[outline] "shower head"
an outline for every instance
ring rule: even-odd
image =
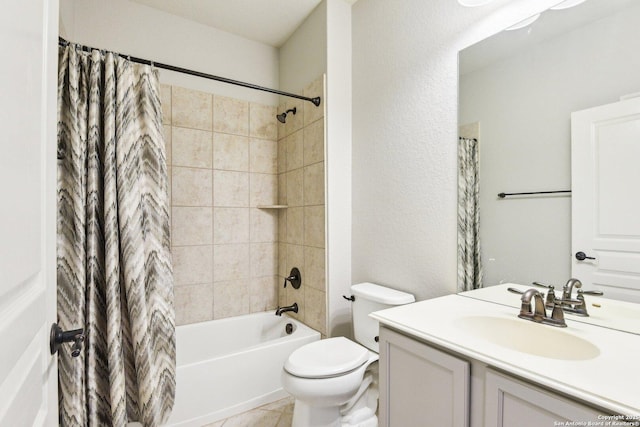
[[[293,108],[288,110],[287,111],[280,114],[276,115],[277,120],[282,123],[285,123],[287,114],[291,112],[292,113],[295,115],[296,113],[296,107]]]

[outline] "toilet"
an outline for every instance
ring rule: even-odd
[[[293,352],[284,364],[281,376],[283,388],[295,398],[295,403],[292,427],[377,427],[378,381],[377,361],[379,357],[378,334],[378,322],[368,316],[371,312],[414,302],[415,298],[410,294],[371,283],[361,283],[351,286],[352,299],[352,317],[355,341],[342,337],[329,338],[304,345]]]

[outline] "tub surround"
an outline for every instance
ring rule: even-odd
[[[178,325],[188,324],[270,310],[296,302],[301,310],[294,317],[326,335],[324,121],[324,76],[320,76],[300,92],[304,95],[322,96],[323,101],[319,107],[301,100],[287,99],[279,108],[174,86],[161,85],[164,128],[170,177],[172,244],[176,290],[176,316]],[[301,289],[283,288],[283,281],[294,266],[300,269],[303,279]],[[296,107],[296,114],[288,114],[285,125],[276,121],[276,113]]]
[[[567,327],[561,332],[571,335],[571,340],[582,340],[592,344],[598,349],[594,353],[570,355],[571,348],[559,348],[560,356],[536,355],[511,349],[492,342],[472,332],[472,328],[461,327],[461,319],[471,317],[490,317],[498,322],[522,322],[522,327],[552,328],[554,333],[559,330],[550,326],[533,323],[517,318],[518,308],[511,307],[456,295],[451,295],[373,313],[372,317],[386,327],[391,328],[417,340],[455,354],[464,359],[476,361],[537,385],[553,390],[596,408],[601,408],[606,413],[640,416],[640,395],[634,382],[627,379],[640,377],[640,368],[635,360],[640,340],[640,336],[578,322],[567,318]],[[539,348],[545,349],[546,342],[539,342]],[[563,350],[567,352],[567,358],[562,357]]]
[[[273,210],[278,214],[278,306],[287,306],[297,302],[299,309],[298,314],[288,313],[293,317],[320,331],[323,336],[327,335],[325,253],[325,119],[324,76],[320,76],[299,93],[305,96],[322,96],[322,103],[317,107],[308,102],[291,98],[282,103],[278,108],[278,114],[294,108],[297,114],[288,113],[285,123],[277,122],[274,115],[273,120],[277,124],[278,142],[277,170],[278,174],[278,205],[286,205],[286,209]],[[293,267],[299,268],[302,276],[302,285],[298,290],[291,286],[283,287],[284,278],[288,276]]]
[[[163,121],[171,180],[170,184],[172,253],[174,262],[176,319],[178,325],[275,309],[277,302],[277,213],[259,209],[256,205],[273,204],[277,201],[277,148],[276,107],[173,86],[161,85]]]

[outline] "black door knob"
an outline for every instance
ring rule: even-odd
[[[580,251],[575,254],[576,259],[580,261],[584,261],[585,259],[594,260],[597,258],[587,256],[584,252]]]
[[[51,328],[50,339],[50,351],[52,355],[56,353],[62,344],[66,342],[73,342],[71,357],[78,357],[81,352],[84,339],[83,328],[79,329],[67,331],[63,331],[56,323],[53,323]]]

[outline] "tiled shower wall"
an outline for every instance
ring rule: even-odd
[[[300,313],[291,315],[327,336],[326,303],[325,254],[325,194],[324,131],[324,76],[321,76],[304,89],[303,95],[310,97],[322,96],[322,102],[318,108],[310,102],[289,98],[278,109],[279,113],[296,107],[296,115],[288,113],[285,124],[278,123],[278,202],[289,207],[279,212],[278,242],[280,289],[278,296],[280,306],[298,303]],[[302,277],[302,286],[296,290],[289,285],[283,289],[282,283],[293,267],[299,267]]]
[[[303,94],[310,97],[321,96],[323,101],[319,107],[305,101],[289,99],[278,108],[168,85],[161,85],[164,129],[170,178],[171,220],[175,291],[176,323],[180,325],[275,309],[277,305],[289,305],[296,301],[301,309],[296,317],[326,336],[325,234],[324,204],[324,79],[322,75],[303,90]],[[281,288],[284,278],[294,266],[301,270],[303,281],[301,289]],[[286,124],[279,124],[274,115],[296,106],[296,115],[289,113]],[[258,209],[258,205],[288,205],[287,209]]]
[[[276,108],[173,86],[161,85],[163,119],[171,186],[171,220],[175,291],[176,324],[185,324],[275,309],[277,304],[277,256],[278,217],[276,211],[259,209],[255,206],[274,204],[277,200],[277,131]]]

